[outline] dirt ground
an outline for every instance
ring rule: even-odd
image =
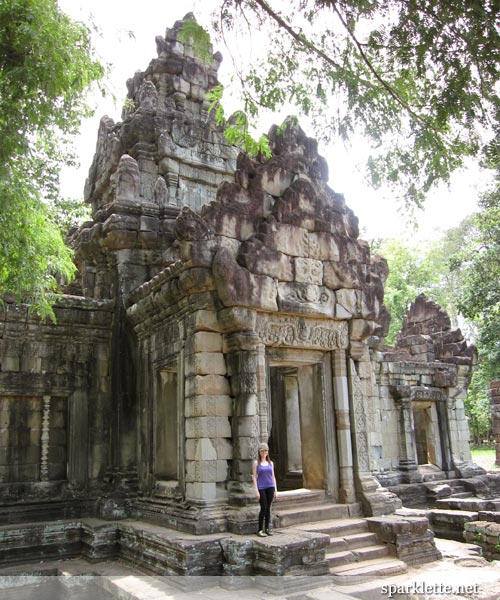
[[[494,464],[495,462],[495,455],[494,450],[486,451],[476,451],[472,450],[472,457],[474,462],[481,467],[488,471],[498,471],[500,468]]]

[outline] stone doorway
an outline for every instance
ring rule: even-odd
[[[420,402],[414,402],[413,409],[413,416],[415,436],[416,453],[417,465],[433,465],[442,470],[443,464],[438,413],[435,402]]]
[[[160,371],[160,386],[161,393],[156,396],[154,418],[154,473],[156,481],[177,483],[179,476],[179,445],[178,441],[179,427],[179,407],[177,370],[172,369]]]
[[[302,488],[323,490],[327,488],[327,468],[324,413],[325,393],[322,385],[323,369],[322,363],[301,365],[270,362],[268,372],[268,382],[270,413],[270,435],[269,439],[270,455],[275,465],[275,473],[279,490],[290,490]]]

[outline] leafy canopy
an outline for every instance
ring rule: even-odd
[[[474,156],[499,164],[500,102],[498,96],[500,53],[500,2],[494,0],[328,0],[222,0],[214,14],[213,27],[217,36],[227,45],[230,56],[236,57],[238,48],[248,44],[252,58],[242,64],[238,73],[244,113],[251,123],[262,110],[295,107],[300,115],[308,116],[319,139],[326,141],[338,136],[348,141],[357,133],[369,140],[374,150],[367,164],[373,184],[387,183],[402,186],[407,204],[420,203],[432,185],[441,180],[448,181],[451,172],[462,165],[465,157]]]
[[[497,181],[490,191],[484,195],[480,201],[480,210],[473,217],[473,238],[455,258],[453,268],[461,273],[462,286],[459,311],[477,327],[477,342],[482,360],[488,363],[491,379],[500,378],[500,202],[500,181]]]
[[[41,315],[52,315],[49,293],[57,289],[60,278],[70,279],[74,271],[71,252],[64,244],[58,227],[50,217],[51,210],[47,202],[56,200],[58,193],[58,177],[60,166],[73,160],[69,143],[70,138],[77,131],[82,118],[91,113],[85,101],[85,92],[104,75],[104,69],[94,55],[90,42],[90,32],[85,26],[72,20],[59,10],[56,0],[3,0],[0,4],[0,226],[2,233],[0,244],[0,299],[7,292],[13,293],[17,301],[28,301]]]

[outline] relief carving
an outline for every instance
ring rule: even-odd
[[[360,379],[358,375],[353,361],[349,359],[349,367],[351,382],[351,389],[354,411],[354,428],[355,444],[357,451],[358,466],[361,471],[370,471],[368,440],[366,414],[364,403],[363,393]]]
[[[327,350],[344,349],[348,347],[348,329],[346,323],[336,322],[320,322],[310,319],[287,317],[268,317],[261,314],[257,323],[257,333],[263,343],[267,345],[271,345],[316,348]]]

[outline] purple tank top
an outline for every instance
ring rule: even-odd
[[[274,481],[272,473],[272,464],[264,465],[257,463],[257,486],[259,490],[261,490],[274,487]]]

